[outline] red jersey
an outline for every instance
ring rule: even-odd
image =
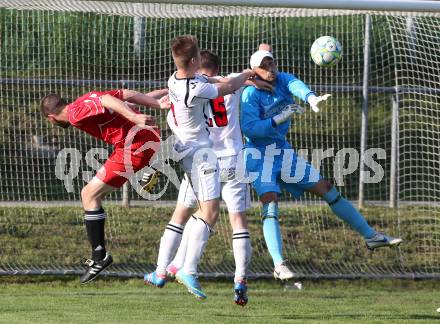
[[[135,124],[128,120],[118,113],[114,112],[110,109],[103,107],[101,103],[101,96],[108,94],[117,98],[123,100],[123,90],[113,90],[103,92],[93,91],[83,95],[67,106],[68,118],[71,125],[86,132],[92,136],[115,146],[123,146],[126,139],[129,138],[130,131]]]

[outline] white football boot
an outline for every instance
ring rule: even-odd
[[[295,275],[287,266],[285,261],[283,261],[283,262],[275,266],[273,274],[275,279],[283,280],[287,280],[292,279]]]
[[[382,233],[376,233],[372,238],[368,239],[365,240],[366,245],[369,250],[373,250],[380,247],[389,246],[396,246],[400,244],[403,240],[400,238],[396,238],[388,236]]]

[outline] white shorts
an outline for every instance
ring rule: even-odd
[[[230,156],[217,159],[220,170],[221,190],[221,196],[227,207],[229,213],[233,213],[243,212],[250,208],[250,191],[249,184],[239,182],[235,177],[235,169],[237,158],[237,156]],[[191,208],[197,207],[197,199],[186,175],[185,176],[180,187],[177,201],[186,207]]]
[[[184,157],[181,161],[182,166],[186,175],[184,179],[188,182],[188,186],[193,189],[192,194],[196,194],[198,201],[207,201],[220,198],[220,183],[219,168],[216,156],[212,149],[201,149]],[[182,185],[179,191],[179,196],[182,189]]]

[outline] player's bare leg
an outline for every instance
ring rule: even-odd
[[[85,225],[89,241],[91,245],[92,251],[91,259],[86,261],[87,269],[80,279],[81,284],[87,283],[95,279],[97,275],[111,264],[113,260],[111,255],[105,251],[105,233],[104,228],[106,215],[104,210],[102,207],[102,199],[115,188],[106,184],[96,177],[95,177],[82,189],[81,194],[82,202],[85,213]]]
[[[234,279],[234,301],[237,305],[244,306],[248,303],[247,289],[247,268],[251,258],[252,250],[246,216],[245,212],[230,212],[229,217],[230,223],[233,230],[233,250],[236,269]]]
[[[287,266],[282,254],[282,243],[281,232],[278,220],[278,194],[275,192],[267,192],[260,196],[260,200],[263,206],[262,205],[263,232],[267,247],[274,263],[274,275],[275,279],[286,280],[293,278],[294,274]]]
[[[326,180],[322,179],[308,191],[315,193],[320,196],[327,202],[334,213],[345,222],[347,223],[355,230],[364,237],[367,248],[373,250],[376,248],[386,246],[397,246],[402,242],[402,238],[396,238],[385,235],[385,234],[376,232],[368,223],[363,216],[351,203],[341,196],[341,195],[331,183]]]

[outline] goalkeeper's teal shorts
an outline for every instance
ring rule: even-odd
[[[248,174],[252,180],[252,185],[259,196],[269,192],[275,192],[280,194],[283,187],[297,199],[308,189],[312,188],[323,178],[317,170],[306,160],[298,156],[286,141],[282,148],[278,148],[274,151],[275,147],[253,147],[247,146],[244,150],[245,163]],[[262,158],[257,158],[259,154],[255,150],[260,152]],[[268,157],[273,155],[273,159]]]

